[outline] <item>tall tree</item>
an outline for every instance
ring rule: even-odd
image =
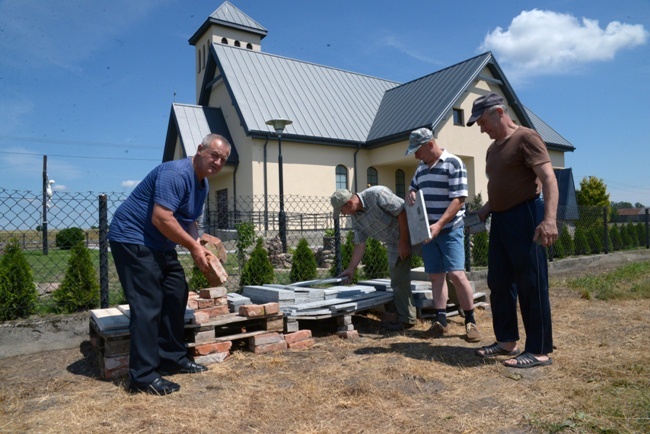
[[[582,206],[596,206],[603,207],[610,206],[609,194],[607,192],[607,187],[602,179],[592,176],[583,178],[583,179],[580,183],[580,189],[576,193],[577,203]]]

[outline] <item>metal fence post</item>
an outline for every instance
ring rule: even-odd
[[[649,208],[645,208],[645,215],[646,243],[646,249],[650,249],[650,237],[649,228],[650,224],[649,217]]]
[[[607,218],[607,207],[603,207],[603,214],[604,236],[604,253],[607,254],[609,253],[608,245],[609,243],[609,234]]]
[[[109,291],[108,268],[108,246],[107,237],[108,229],[107,206],[107,197],[104,193],[98,196],[99,202],[99,245],[100,287],[100,304],[101,308],[109,308]]]
[[[648,219],[648,208],[646,208],[645,211],[645,247],[646,249],[650,249],[650,233],[648,233],[648,226],[650,226],[650,219]]]
[[[334,228],[335,236],[334,243],[335,253],[336,275],[338,276],[342,271],[342,263],[341,240],[341,235],[339,219],[335,217],[334,222]]]

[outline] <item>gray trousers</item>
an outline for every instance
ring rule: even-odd
[[[396,263],[390,268],[391,286],[393,288],[394,302],[400,322],[415,324],[417,319],[417,314],[411,289],[411,281],[410,277],[411,267],[411,254],[403,260],[398,258]]]

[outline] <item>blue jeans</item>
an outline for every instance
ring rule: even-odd
[[[518,300],[526,336],[525,351],[537,354],[545,354],[553,352],[551,313],[548,286],[548,274],[546,249],[533,241],[535,229],[543,218],[544,208],[543,201],[538,198],[520,204],[509,210],[502,212],[493,212],[491,221],[488,260],[488,285],[490,289],[490,299],[493,316],[493,325],[496,338],[498,342],[514,342],[519,340],[517,309]]]

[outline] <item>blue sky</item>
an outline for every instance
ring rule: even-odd
[[[573,168],[576,185],[583,177],[594,176],[605,180],[611,200],[650,205],[650,140],[645,126],[650,118],[650,1],[642,0],[595,1],[591,0],[448,2],[424,0],[231,0],[233,4],[270,31],[262,43],[263,51],[401,82],[413,80],[489,50],[493,52],[521,101],[574,145],[577,151],[567,154],[565,166]],[[0,188],[41,191],[43,155],[47,155],[49,177],[55,180],[54,190],[103,192],[128,191],[160,161],[172,102],[195,103],[194,49],[187,41],[222,0],[112,0],[106,3],[83,0],[0,0]]]

